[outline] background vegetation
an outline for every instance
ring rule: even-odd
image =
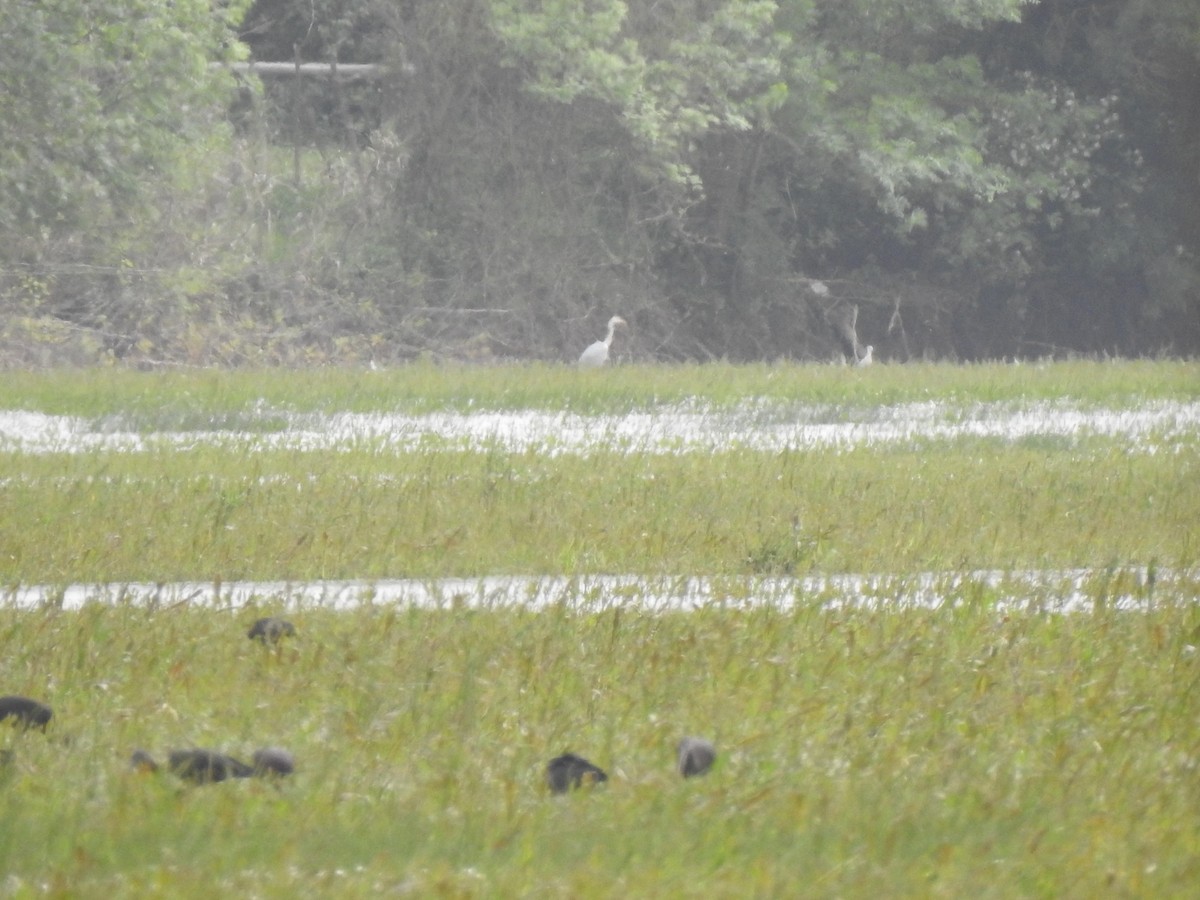
[[[1200,270],[1197,266],[1200,148],[1200,11],[1189,0],[937,0],[627,3],[466,0],[453,4],[348,0],[90,4],[0,0],[0,115],[0,364],[11,366],[122,360],[146,364],[389,361],[414,357],[572,359],[614,311],[633,324],[619,355],[637,360],[834,356],[831,324],[857,304],[860,336],[884,358],[1025,356],[1072,352],[1193,354],[1200,345]],[[257,59],[380,62],[386,74],[372,81],[258,81],[208,63],[241,59],[248,51]]]

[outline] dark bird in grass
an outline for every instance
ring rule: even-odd
[[[254,768],[228,755],[205,749],[170,750],[167,766],[168,770],[179,777],[200,784],[223,781],[232,778],[246,778],[255,774]]]
[[[140,749],[136,749],[132,754],[130,760],[131,768],[138,772],[145,773],[154,773],[158,771],[159,767],[157,763],[149,753]]]
[[[9,695],[0,697],[0,721],[12,718],[16,725],[22,729],[37,728],[44,731],[53,714],[50,707],[40,702],[24,696]]]
[[[254,773],[259,776],[284,776],[292,774],[295,768],[295,761],[293,755],[287,750],[277,747],[261,748],[255,752],[252,758]]]
[[[249,765],[231,756],[207,749],[195,749],[173,750],[169,752],[166,769],[180,778],[198,784],[216,783],[233,778],[247,778],[257,776],[280,776],[290,774],[294,771],[294,759],[289,752],[280,748],[265,748],[254,753],[255,765]],[[144,772],[157,772],[161,767],[148,752],[138,749],[131,755],[131,764],[134,769]]]
[[[567,753],[553,759],[548,763],[546,771],[547,784],[552,793],[565,793],[572,789],[607,781],[607,776],[605,772],[587,760],[572,753]]]
[[[678,743],[678,770],[682,776],[686,778],[707,773],[711,768],[716,758],[715,746],[710,741],[696,737],[685,737]]]
[[[296,633],[294,625],[289,621],[276,617],[264,617],[255,621],[248,632],[248,637],[252,640],[257,640],[265,644],[275,644],[284,637],[294,637]]]

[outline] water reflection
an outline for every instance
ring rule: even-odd
[[[613,416],[583,416],[565,412],[522,410],[418,415],[388,414],[291,414],[264,408],[242,417],[237,428],[227,426],[146,433],[115,420],[93,423],[82,419],[18,411],[0,411],[0,450],[34,453],[228,445],[248,448],[314,450],[369,448],[406,452],[431,446],[484,447],[554,454],[614,450],[661,453],[716,450],[737,447],[766,451],[828,447],[847,448],[920,440],[945,440],[969,437],[1014,440],[1039,437],[1075,438],[1092,434],[1128,439],[1131,448],[1150,453],[1200,437],[1200,403],[1157,401],[1129,409],[1088,408],[1068,401],[958,405],[941,401],[858,408],[792,404],[758,401],[731,409],[691,403]]]
[[[372,605],[430,609],[477,609],[518,608],[536,610],[562,605],[584,612],[620,607],[656,612],[689,611],[714,607],[734,609],[811,607],[828,609],[849,608],[938,609],[981,605],[1000,611],[1077,612],[1098,608],[1147,610],[1157,602],[1195,602],[1200,595],[1200,572],[1137,568],[1027,572],[987,571],[906,575],[831,575],[788,578],[589,576],[566,577],[498,576],[468,579],[354,581],[79,584],[60,586],[16,586],[0,590],[0,604],[10,607],[78,609],[90,603],[129,604],[154,608],[188,605],[233,609],[264,604],[283,611],[319,608],[342,610]]]

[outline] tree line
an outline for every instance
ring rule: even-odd
[[[571,359],[617,313],[631,325],[620,355],[633,360],[835,358],[838,325],[852,317],[879,359],[1031,357],[1072,353],[1195,354],[1200,336],[1200,9],[1192,0],[734,0],[627,3],[620,0],[245,0],[144,5],[136,0],[0,0],[0,113],[0,361],[12,365],[111,359],[150,363],[391,362],[418,356],[464,359]],[[379,79],[254,79],[224,64],[250,59],[378,63]]]

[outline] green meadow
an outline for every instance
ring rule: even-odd
[[[696,403],[733,410],[818,404],[831,422],[899,404],[937,402],[954,409],[1060,401],[1112,411],[1200,401],[1200,366],[1187,362],[1076,362],[1039,366],[765,366],[621,367],[590,373],[546,366],[349,371],[5,373],[0,408],[72,416],[97,433],[228,432],[237,439],[27,452],[0,442],[0,692],[42,698],[56,713],[45,733],[0,726],[0,894],[7,896],[569,896],[573,897],[1190,896],[1200,871],[1200,434],[920,438],[864,446],[664,452],[599,444],[587,453],[550,453],[430,438],[402,451],[370,438],[319,451],[269,445],[294,414],[467,412],[536,409],[605,417]],[[71,584],[578,575],[707,576],[737,590],[751,578],[864,573],[885,576],[882,590],[924,572],[947,573],[943,608],[836,605],[797,592],[789,605],[714,604],[686,612],[650,609],[635,590],[619,597],[569,596],[539,611],[508,607],[416,609],[369,602],[341,611],[266,593],[247,604],[56,604],[54,588]],[[279,784],[257,779],[198,787],[129,769],[133,748],[213,747],[243,758],[267,744],[290,749],[298,772]],[[980,570],[1057,572],[1084,569],[1079,612],[1045,612],[1036,586],[1021,607],[948,576]],[[544,788],[545,761],[569,749],[607,769],[608,783],[556,798]],[[712,738],[720,754],[713,772],[684,782],[674,771],[674,744],[686,733]],[[246,640],[253,619],[280,611],[299,632],[275,649]],[[48,587],[46,603],[19,608],[11,592],[29,584]]]

